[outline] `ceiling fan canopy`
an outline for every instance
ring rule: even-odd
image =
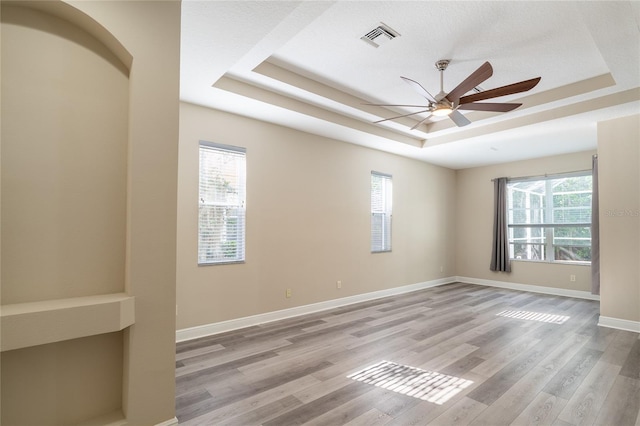
[[[416,81],[405,77],[401,77],[414,91],[427,100],[427,104],[423,105],[389,104],[367,104],[375,106],[421,108],[421,110],[414,112],[376,121],[378,123],[423,113],[429,114],[410,129],[414,130],[432,116],[442,117],[447,116],[459,127],[465,126],[471,123],[459,110],[467,110],[501,112],[510,112],[523,104],[513,103],[477,102],[489,99],[527,91],[536,86],[542,78],[538,77],[504,86],[467,95],[466,94],[492,76],[493,68],[488,61],[483,64],[447,94],[443,89],[443,75],[451,60],[439,60],[435,64],[440,73],[440,92],[434,96]]]

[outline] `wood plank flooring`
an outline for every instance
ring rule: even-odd
[[[556,425],[560,426],[579,425],[640,426],[640,339],[637,333],[597,327],[599,302],[456,283],[248,328],[177,344],[176,371],[176,410],[180,425],[263,425],[267,426],[312,425]]]

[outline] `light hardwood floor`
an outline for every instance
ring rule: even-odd
[[[456,283],[397,296],[385,298],[185,342],[178,344],[176,368],[177,416],[181,425],[368,425],[589,425],[640,426],[640,341],[636,333],[597,327],[599,302]]]

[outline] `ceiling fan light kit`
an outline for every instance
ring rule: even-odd
[[[427,105],[369,104],[375,106],[421,108],[421,110],[415,112],[376,121],[377,123],[427,112],[427,116],[410,129],[414,130],[432,116],[441,117],[449,117],[457,127],[462,127],[472,123],[458,110],[467,110],[501,112],[512,111],[523,104],[517,103],[477,103],[480,101],[523,92],[530,90],[538,84],[542,77],[539,77],[488,90],[478,91],[478,86],[492,76],[493,68],[488,61],[484,63],[475,71],[448,93],[444,92],[443,85],[443,75],[451,60],[443,59],[434,63],[440,74],[440,91],[435,97],[416,81],[405,77],[401,77],[414,91],[427,100]],[[475,93],[464,96],[473,89]]]
[[[440,117],[444,117],[449,115],[453,112],[453,108],[450,107],[445,105],[439,104],[437,104],[431,112],[432,115]]]

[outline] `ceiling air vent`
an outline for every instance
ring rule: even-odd
[[[366,33],[361,39],[376,48],[392,40],[400,35],[400,34],[386,25],[382,23],[380,25]]]

